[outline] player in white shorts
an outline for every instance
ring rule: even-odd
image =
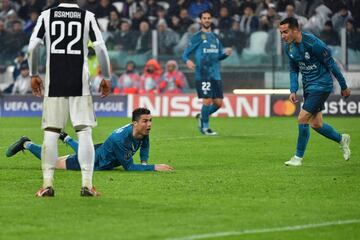
[[[43,185],[35,195],[39,197],[54,196],[53,182],[55,166],[58,155],[57,141],[60,133],[65,127],[69,116],[72,124],[76,131],[79,141],[78,156],[82,174],[82,181],[81,196],[98,196],[99,194],[92,185],[93,168],[95,155],[92,138],[92,127],[96,126],[96,122],[90,90],[89,75],[87,57],[88,52],[87,48],[89,40],[93,43],[101,68],[104,78],[100,84],[99,90],[103,98],[111,92],[109,59],[106,47],[97,24],[93,13],[79,8],[74,0],[63,0],[58,7],[43,11],[39,17],[31,37],[29,45],[29,60],[32,91],[35,96],[44,96],[42,120],[42,128],[44,132],[44,138],[41,156],[42,160]],[[44,82],[38,75],[38,61],[39,47],[45,40],[46,44],[47,59],[46,64],[46,74]]]

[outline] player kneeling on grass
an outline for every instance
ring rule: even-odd
[[[115,130],[105,141],[104,143],[95,145],[95,159],[94,170],[111,170],[121,165],[126,171],[170,171],[174,169],[171,166],[164,164],[147,165],[149,154],[149,135],[152,123],[152,118],[149,110],[144,108],[138,108],[133,111],[132,118],[132,123]],[[59,157],[56,164],[56,169],[80,170],[80,165],[78,159],[78,143],[65,133],[61,133],[60,138],[61,140],[73,148],[76,153],[74,154]],[[22,150],[28,150],[39,159],[41,159],[41,146],[33,143],[31,141],[28,137],[21,137],[18,141],[9,147],[6,153],[7,157],[10,157]],[[140,149],[140,154],[141,164],[134,164],[133,159],[134,154]]]

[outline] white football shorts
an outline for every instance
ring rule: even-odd
[[[44,97],[43,105],[42,122],[42,129],[51,128],[64,129],[66,125],[69,116],[72,123],[73,127],[80,126],[85,126],[94,127],[97,125],[91,94],[86,96],[66,97]]]

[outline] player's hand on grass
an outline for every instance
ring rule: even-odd
[[[230,56],[232,53],[232,48],[225,48],[225,53],[224,51],[225,55]]]
[[[188,68],[194,70],[195,69],[195,65],[191,60],[187,60],[186,64]]]
[[[341,94],[345,99],[349,97],[351,93],[351,89],[347,88],[343,90],[342,89]]]
[[[155,171],[173,171],[174,169],[174,168],[166,164],[155,164]]]
[[[99,93],[101,93],[101,96],[102,98],[108,96],[110,94],[111,90],[111,82],[108,80],[103,79],[100,84],[99,89]]]
[[[31,79],[31,86],[32,92],[34,96],[41,97],[43,92],[43,84],[42,79],[38,76],[32,76]]]
[[[295,93],[291,93],[289,97],[289,100],[294,104],[298,102],[298,101],[297,97]]]

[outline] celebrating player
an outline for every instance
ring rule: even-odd
[[[152,122],[152,118],[149,110],[144,108],[138,108],[133,111],[132,118],[132,124],[128,124],[116,130],[107,138],[103,144],[95,144],[95,159],[94,170],[110,170],[121,165],[126,171],[170,171],[174,169],[171,166],[163,164],[148,165],[149,151],[150,146],[149,141],[149,133],[151,129]],[[58,158],[56,164],[56,169],[80,170],[80,166],[78,158],[78,143],[65,133],[60,133],[60,139],[73,148],[76,153],[74,154],[63,156]],[[31,142],[30,138],[23,137],[8,148],[6,155],[10,157],[23,150],[28,150],[35,156],[41,160],[41,147]],[[140,148],[140,154],[141,164],[134,164],[133,157]]]
[[[332,73],[339,83],[341,88],[341,95],[346,98],[350,96],[350,91],[343,76],[331,55],[329,48],[319,39],[313,35],[299,30],[298,21],[294,18],[286,18],[280,23],[279,28],[281,37],[285,42],[285,51],[289,58],[290,62],[290,78],[291,82],[289,99],[293,104],[298,101],[296,94],[298,87],[298,73],[301,71],[304,94],[304,102],[298,117],[298,128],[299,132],[297,141],[296,154],[288,161],[284,164],[291,166],[301,166],[303,158],[310,135],[309,128],[309,124],[317,132],[327,138],[339,143],[343,151],[343,156],[345,160],[349,160],[350,156],[350,136],[347,134],[339,134],[333,127],[328,124],[323,122],[322,111],[324,108],[324,103],[333,89]]]
[[[206,135],[216,135],[218,134],[209,128],[209,118],[211,114],[216,112],[222,105],[223,96],[222,83],[220,73],[220,60],[222,60],[229,56],[232,52],[231,48],[224,49],[218,38],[211,30],[211,25],[212,15],[210,11],[206,10],[199,14],[202,29],[191,38],[188,46],[185,50],[182,57],[188,68],[195,71],[196,86],[198,97],[203,99],[203,105],[201,111],[197,116],[200,132]],[[193,52],[195,56],[195,63],[191,60],[189,58]]]
[[[93,168],[95,155],[92,137],[92,127],[96,126],[96,122],[89,85],[89,76],[87,64],[87,51],[88,40],[92,41],[101,66],[104,78],[101,82],[99,90],[103,98],[111,92],[109,59],[105,45],[93,13],[80,9],[74,0],[62,0],[58,7],[49,9],[42,12],[32,33],[29,45],[29,59],[32,91],[35,96],[44,96],[42,119],[42,128],[44,132],[44,138],[42,152],[43,185],[35,195],[39,197],[54,196],[53,181],[54,171],[58,156],[57,142],[61,130],[65,127],[69,115],[78,137],[79,141],[78,157],[82,174],[82,181],[81,196],[99,196],[92,184]],[[38,74],[38,64],[39,46],[45,39],[47,50],[46,75],[44,84]]]

